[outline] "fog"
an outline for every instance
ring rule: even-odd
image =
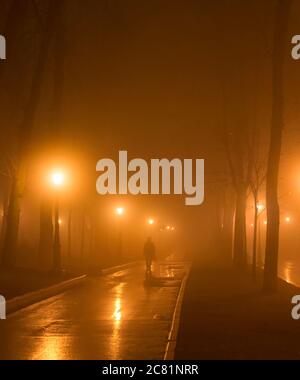
[[[52,123],[55,64],[55,50],[52,42],[49,48],[37,113],[31,135],[28,174],[21,206],[17,261],[19,266],[38,267],[40,262],[40,208],[43,200],[52,196],[47,184],[47,174],[56,167],[66,171],[66,185],[59,198],[61,244],[63,265],[80,271],[87,267],[105,266],[120,260],[118,234],[122,233],[122,261],[141,259],[144,240],[151,235],[161,258],[176,253],[196,259],[206,257],[219,261],[224,241],[218,237],[224,225],[223,197],[232,209],[235,200],[223,136],[224,128],[230,135],[238,135],[241,130],[248,132],[254,125],[260,131],[261,155],[267,157],[271,111],[271,74],[274,19],[274,0],[243,2],[235,0],[212,1],[103,1],[89,0],[84,2],[66,1],[64,16],[63,60],[64,64],[59,127],[55,133]],[[153,159],[205,159],[205,202],[198,206],[185,206],[183,195],[99,195],[96,191],[96,164],[100,159],[109,158],[117,161],[120,150],[126,150],[130,158]],[[14,44],[7,39],[7,60],[1,64],[1,168],[2,240],[5,233],[4,217],[11,185],[10,175],[17,151],[18,137],[17,130],[29,95],[30,81],[37,54],[39,38],[33,16],[20,23]],[[288,280],[300,284],[300,275],[297,271],[299,246],[300,206],[299,108],[297,104],[299,83],[299,63],[286,59],[286,112],[279,189],[282,222],[280,233],[280,274]],[[253,201],[250,191],[247,198],[247,253],[251,261]],[[259,264],[263,265],[266,217],[262,212],[260,228]],[[51,266],[51,256],[42,257],[43,267]],[[293,12],[290,31],[296,30],[297,18]],[[122,206],[125,210],[120,221],[116,214],[115,209]],[[265,185],[260,188],[260,202],[265,203]],[[5,11],[0,19],[4,29]],[[11,2],[4,1],[7,13]],[[148,219],[153,218],[154,224],[149,226]]]

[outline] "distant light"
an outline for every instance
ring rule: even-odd
[[[60,218],[58,221],[58,224],[62,225],[60,224],[62,224],[62,220]]]
[[[254,227],[254,225],[255,224],[251,223],[251,227]]]
[[[116,210],[117,215],[119,215],[120,216],[124,214],[124,208],[122,207],[117,207]]]
[[[265,225],[267,225],[267,221],[265,219],[264,224]]]
[[[172,226],[171,229],[173,232],[175,229],[175,227]]]
[[[155,223],[153,219],[151,217],[149,220],[148,218],[148,223],[149,225],[153,225]]]
[[[285,219],[286,223],[290,223],[291,221],[291,219],[288,215]]]
[[[64,181],[65,178],[63,173],[61,172],[54,172],[53,174],[52,172],[51,179],[54,186],[59,187],[63,185]]]
[[[264,209],[264,205],[260,203],[256,205],[258,211],[262,211]]]
[[[166,225],[166,229],[169,230],[172,228],[168,225],[167,227]]]

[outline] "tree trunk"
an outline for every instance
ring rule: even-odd
[[[252,260],[252,273],[253,277],[256,277],[257,257],[257,235],[258,215],[258,210],[257,205],[258,201],[257,200],[257,194],[254,194],[254,221],[253,228],[254,226],[253,237],[253,241]]]
[[[261,215],[258,216],[257,231],[257,262],[259,267],[262,267],[263,265],[263,261],[261,238]]]
[[[267,212],[267,227],[266,242],[265,263],[263,289],[266,291],[275,291],[277,286],[278,255],[279,239],[279,225],[280,219],[278,199],[278,178],[281,150],[283,123],[283,71],[285,51],[285,47],[288,40],[288,22],[291,0],[278,0],[277,6],[274,37],[273,58],[273,71],[272,75],[273,85],[272,114],[270,143],[267,172],[266,196]]]
[[[52,213],[53,209],[52,204],[49,200],[42,202],[40,210],[40,228],[39,251],[39,258],[38,262],[39,268],[44,270],[48,270],[52,267],[52,262],[51,257],[52,259],[53,245],[53,232]]]
[[[223,248],[222,246],[223,226],[223,222],[224,202],[224,192],[222,191],[216,191],[216,208],[215,213],[216,211],[215,220],[215,247],[214,249],[217,254],[217,257],[222,256],[223,251],[222,253]]]
[[[20,215],[21,200],[23,196],[27,174],[27,167],[30,144],[30,139],[41,91],[43,75],[47,59],[47,55],[51,37],[56,11],[56,7],[58,0],[50,0],[47,15],[44,32],[41,38],[36,67],[33,74],[32,83],[28,101],[24,112],[24,116],[19,128],[19,143],[18,152],[16,160],[16,168],[12,182],[11,192],[9,198],[9,202],[6,227],[3,248],[2,264],[7,267],[13,267],[16,262],[16,254]]]
[[[68,216],[68,227],[67,248],[67,262],[70,267],[72,263],[71,262],[72,243],[72,209],[69,209]]]
[[[18,235],[18,231],[20,218],[20,200],[22,196],[25,183],[25,169],[24,162],[22,162],[17,169],[18,171],[16,172],[14,177],[10,194],[8,208],[6,216],[6,225],[3,243],[2,265],[6,267],[12,267],[15,265],[16,257],[16,251]]]
[[[82,262],[84,261],[85,257],[84,251],[85,249],[85,211],[83,211],[81,225],[81,233],[80,250],[80,254]]]
[[[224,209],[223,226],[223,234],[222,238],[223,252],[225,262],[230,262],[232,259],[233,228],[234,212],[234,203],[232,198],[232,194],[231,191],[226,200],[225,201]]]
[[[243,184],[239,184],[236,193],[236,210],[235,214],[234,237],[233,260],[234,266],[243,269],[246,267],[246,222],[245,218],[246,210],[247,186]]]
[[[63,91],[64,75],[64,39],[63,16],[64,1],[60,0],[56,4],[55,32],[54,39],[54,79],[53,94],[51,112],[51,119],[50,123],[51,127],[48,140],[52,142],[54,146],[58,146],[61,121],[61,112]],[[40,242],[39,257],[43,257],[47,254],[50,258],[54,254],[53,249],[54,244],[53,239],[53,227],[52,220],[53,200],[46,198],[48,199],[43,199],[40,209]]]
[[[17,42],[17,32],[20,25],[24,19],[25,19],[29,4],[29,0],[20,1],[16,0],[13,0],[10,7],[4,28],[4,35],[7,40],[9,40],[9,43],[7,47],[7,61],[11,57],[11,53]],[[18,219],[19,219],[17,215],[19,207],[18,205],[10,205],[9,198],[10,200],[10,195],[8,195],[8,199],[7,206],[3,212],[3,218],[1,236],[1,249],[0,262],[3,263],[7,262],[4,252],[4,245],[6,240],[7,230],[7,226],[13,223],[18,223]],[[0,82],[2,80],[6,66],[2,63],[0,66]],[[10,193],[18,194],[18,192],[16,184],[12,182]],[[8,234],[12,236],[7,237],[10,241],[17,236],[9,230]]]
[[[8,202],[7,195],[6,191],[3,198],[2,207],[2,216],[1,233],[1,238],[0,242],[1,246],[1,251],[2,253],[2,248],[3,240],[5,235],[6,221],[6,216],[8,208]],[[1,255],[0,258],[1,260]]]
[[[59,200],[57,199],[55,200],[54,209],[54,229],[53,250],[53,266],[52,268],[54,272],[59,273],[60,273],[61,269],[62,262],[61,253],[60,231],[60,224],[59,219],[60,221],[59,212]]]

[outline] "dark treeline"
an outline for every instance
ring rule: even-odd
[[[271,121],[269,129],[260,129],[254,120],[252,125],[246,124],[228,128],[226,124],[223,129],[225,150],[228,162],[230,179],[234,189],[235,209],[235,217],[230,217],[233,228],[233,247],[227,248],[233,251],[233,264],[241,270],[245,270],[247,266],[246,221],[247,198],[252,195],[254,207],[253,236],[252,263],[252,275],[256,277],[257,261],[257,247],[258,217],[264,207],[266,208],[267,216],[266,243],[263,289],[268,292],[276,290],[277,285],[278,271],[279,234],[280,214],[278,196],[278,184],[282,139],[282,134],[284,123],[284,64],[287,52],[289,14],[292,1],[277,0],[274,15],[273,43],[271,56],[272,64],[272,88]],[[259,204],[259,198],[264,192],[264,186],[266,190],[266,206]],[[226,215],[225,206],[224,204],[224,215]]]

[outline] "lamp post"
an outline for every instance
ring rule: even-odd
[[[54,205],[54,231],[53,254],[53,270],[56,272],[60,272],[61,268],[61,255],[60,232],[60,227],[61,221],[59,215],[59,200],[58,191],[63,185],[65,181],[65,175],[61,172],[57,171],[52,173],[51,177],[51,181],[52,185],[56,191]]]
[[[255,208],[254,221],[253,228],[254,226],[253,239],[253,247],[252,268],[252,274],[255,278],[256,274],[257,258],[257,229],[258,231],[258,255],[260,260],[260,233],[261,235],[260,226],[260,216],[266,207],[263,204],[259,203],[255,204]]]
[[[122,250],[122,227],[121,222],[122,224],[122,218],[124,214],[125,210],[124,207],[117,207],[116,210],[116,214],[118,218],[118,251],[119,259],[121,260],[123,255]]]

